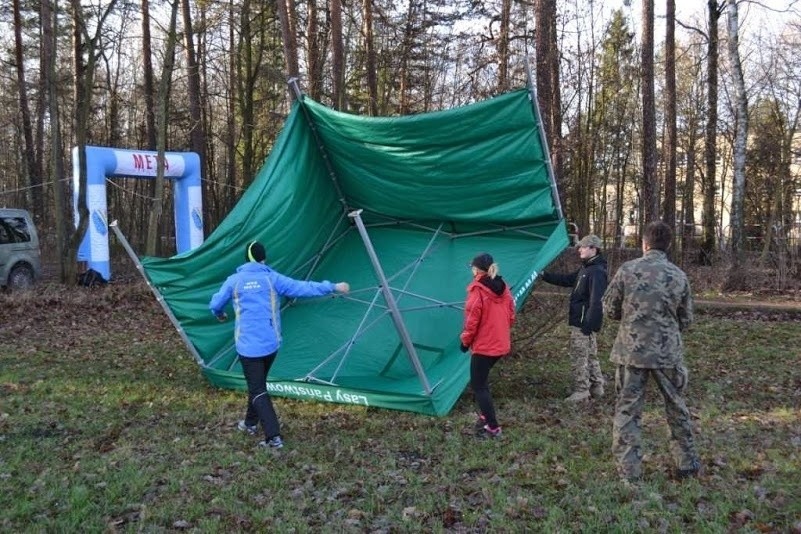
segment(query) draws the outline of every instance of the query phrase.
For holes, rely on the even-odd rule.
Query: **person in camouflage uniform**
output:
[[[636,480],[642,477],[641,419],[645,396],[645,388],[649,376],[653,376],[664,399],[667,422],[671,430],[672,450],[676,464],[676,477],[681,478],[696,475],[701,467],[695,447],[690,415],[683,396],[687,383],[688,372],[684,364],[682,333],[693,321],[693,305],[690,285],[684,272],[668,260],[666,252],[672,242],[672,230],[666,223],[660,221],[647,225],[643,237],[643,257],[623,263],[613,278],[603,298],[603,307],[606,317],[621,321],[609,358],[616,364],[615,387],[617,396],[613,426],[613,451],[620,476],[627,480]]]
[[[577,271],[567,274],[542,273],[542,279],[550,284],[573,288],[569,300],[568,322],[570,331],[569,354],[573,378],[573,393],[565,399],[570,402],[579,402],[591,398],[598,399],[603,397],[605,381],[597,356],[596,333],[601,329],[603,316],[601,300],[607,285],[607,263],[600,250],[602,246],[601,239],[594,235],[586,235],[576,245],[582,265]]]

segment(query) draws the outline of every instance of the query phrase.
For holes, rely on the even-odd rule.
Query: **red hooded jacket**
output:
[[[465,306],[465,317],[463,330],[460,336],[461,343],[470,348],[473,354],[495,357],[500,357],[509,354],[511,347],[511,340],[510,331],[515,319],[515,307],[509,288],[499,275],[492,279],[484,273],[478,273],[467,288],[467,298]]]

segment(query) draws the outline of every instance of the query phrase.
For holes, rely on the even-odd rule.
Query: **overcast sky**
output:
[[[790,18],[801,22],[801,0],[740,0],[739,15],[740,23],[743,33],[747,34],[758,29],[772,31],[779,30]],[[705,21],[707,17],[707,2],[703,0],[675,0],[676,8],[676,16],[679,21],[688,25],[695,25],[701,21]],[[642,0],[606,0],[605,4],[609,5],[611,9],[629,4],[629,8],[636,30],[639,34],[641,15]],[[654,0],[655,22],[655,39],[658,42],[664,39],[665,0]],[[684,31],[678,24],[677,33]],[[721,22],[725,23],[725,11]]]

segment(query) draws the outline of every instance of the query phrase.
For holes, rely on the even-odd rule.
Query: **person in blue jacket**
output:
[[[253,435],[257,433],[259,421],[266,437],[258,446],[266,448],[281,448],[283,444],[278,419],[266,387],[267,377],[281,344],[280,297],[289,297],[293,298],[322,296],[334,293],[347,293],[350,288],[347,282],[332,283],[328,281],[319,282],[295,280],[281,274],[264,264],[266,254],[264,246],[255,240],[246,246],[246,263],[237,268],[236,273],[228,277],[217,293],[213,295],[209,305],[211,311],[220,322],[228,319],[224,308],[232,298],[235,314],[235,344],[248,389],[248,401],[245,419],[239,422],[238,429]]]

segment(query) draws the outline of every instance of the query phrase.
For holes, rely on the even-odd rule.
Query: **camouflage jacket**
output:
[[[611,361],[618,364],[642,368],[671,368],[683,363],[683,346],[681,332],[693,321],[693,306],[690,285],[684,272],[668,260],[664,252],[657,250],[649,250],[640,258],[624,263],[616,273],[603,298],[604,315],[621,322],[610,356]]]

